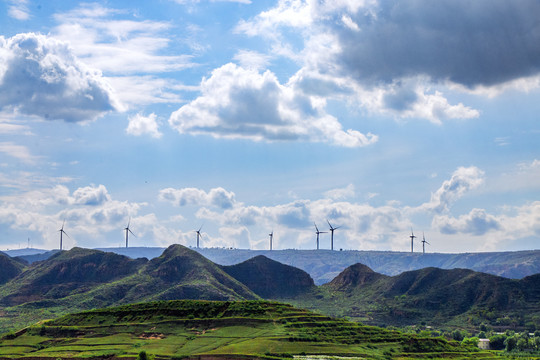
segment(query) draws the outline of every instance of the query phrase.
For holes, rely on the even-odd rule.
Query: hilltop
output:
[[[503,252],[463,253],[452,254],[442,253],[419,253],[384,251],[370,251],[352,250],[342,251],[320,250],[256,250],[212,248],[191,248],[215,263],[226,266],[238,264],[257,256],[261,255],[284,264],[296,267],[305,271],[313,278],[316,285],[321,285],[329,282],[345,269],[353,264],[361,263],[382,274],[392,276],[407,271],[431,267],[446,269],[463,268],[514,279],[520,279],[530,275],[540,273],[540,250]],[[102,248],[97,250],[116,253],[127,256],[133,259],[144,257],[150,259],[161,255],[165,248],[153,247],[134,247],[132,248]],[[31,255],[19,256],[26,261],[31,262],[45,259],[59,250],[46,251],[36,254],[34,249]],[[18,250],[12,250],[5,253],[15,256]]]
[[[344,316],[375,325],[386,325],[390,324],[399,326],[414,325],[423,322],[438,326],[474,327],[483,322],[499,328],[528,328],[540,323],[540,273],[520,280],[509,279],[466,269],[453,269],[449,270],[432,268],[410,271],[394,276],[379,274],[362,264],[356,264],[346,269],[332,281],[319,287],[317,292],[300,296],[290,301],[298,306],[319,310],[326,314]]]
[[[373,325],[409,325],[424,322],[439,326],[474,328],[482,322],[502,329],[524,329],[540,323],[540,275],[529,276],[519,281],[465,269],[451,269],[425,268],[390,276],[376,272],[366,265],[356,264],[345,269],[327,284],[316,286],[309,274],[302,270],[259,255],[237,265],[226,266],[218,265],[192,249],[179,245],[172,245],[159,256],[150,260],[145,258],[133,259],[123,255],[79,248],[58,252],[48,259],[27,265],[20,273],[0,287],[0,332],[40,320],[71,312],[145,301],[187,299],[232,301],[264,299],[281,300],[334,316],[345,316]]]
[[[102,309],[68,315],[7,334],[0,341],[0,353],[2,357],[51,359],[64,358],[90,358],[135,357],[143,351],[145,355],[161,359],[197,358],[202,359],[264,358],[268,359],[291,358],[296,355],[335,355],[367,359],[428,357],[433,358],[485,359],[500,358],[490,353],[439,338],[424,338],[328,317],[280,303],[261,301],[221,302],[195,301],[161,301]]]
[[[0,285],[5,283],[20,274],[23,270],[26,264],[24,260],[15,259],[10,257],[4,253],[0,252]]]
[[[260,255],[236,265],[226,266],[222,267],[224,271],[244,284],[259,296],[266,299],[273,299],[290,298],[313,290],[315,286],[313,279],[304,271],[291,266],[285,265],[261,255]]]

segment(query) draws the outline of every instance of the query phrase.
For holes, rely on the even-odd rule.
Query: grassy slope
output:
[[[244,285],[227,274],[218,266],[194,251],[179,245],[172,245],[161,256],[148,261],[144,259],[132,260],[124,256],[93,250],[76,248],[69,251],[56,254],[48,260],[32,264],[26,271],[0,288],[0,312],[0,333],[33,323],[39,320],[55,317],[66,313],[108,306],[145,301],[180,299],[233,300],[256,299],[260,298]]]
[[[347,316],[355,320],[378,325],[392,325],[401,326],[418,324],[422,322],[437,326],[449,326],[466,327],[477,326],[482,322],[498,325],[501,318],[513,319],[513,326],[524,326],[527,322],[538,323],[540,319],[540,291],[534,289],[540,288],[540,276],[536,275],[520,280],[513,280],[463,269],[446,270],[431,268],[407,272],[393,277],[384,276],[373,272],[368,267],[352,267],[347,269],[331,282],[320,287],[311,293],[300,296],[290,302],[295,305],[320,311],[334,316]]]
[[[70,315],[36,325],[5,337],[0,342],[0,356],[10,358],[40,357],[63,358],[110,356],[134,357],[142,350],[161,358],[192,356],[216,356],[287,357],[297,354],[325,354],[362,357],[371,359],[394,358],[471,358],[482,359],[495,358],[493,354],[463,347],[439,338],[418,338],[414,336],[330,318],[283,304],[259,301],[234,302],[182,301],[161,301],[103,309]]]
[[[12,258],[5,254],[0,251],[0,285],[7,282],[18,275],[22,272],[26,265],[23,261]]]

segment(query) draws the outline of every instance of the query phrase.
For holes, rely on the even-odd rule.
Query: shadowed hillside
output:
[[[22,304],[32,307],[57,307],[73,309],[85,309],[140,301],[182,299],[230,300],[247,299],[259,298],[244,285],[227,274],[220,267],[196,252],[179,245],[172,245],[164,251],[162,255],[149,261],[145,259],[133,260],[125,256],[94,250],[75,248],[68,251],[59,252],[47,260],[33,263],[23,272],[0,288],[0,306],[12,306]]]
[[[331,282],[320,287],[316,297],[311,294],[298,297],[293,303],[307,308],[316,309],[332,315],[345,315],[368,323],[382,325],[414,325],[423,321],[436,325],[459,324],[463,325],[483,322],[497,326],[523,326],[527,323],[538,323],[540,317],[540,274],[517,280],[510,279],[465,269],[457,269],[447,270],[432,268],[410,271],[391,277],[376,273],[364,265],[356,264],[346,269]]]
[[[271,299],[289,298],[313,290],[315,287],[313,280],[307,273],[297,268],[279,263],[264,256],[260,255],[236,265],[222,267],[227,273],[244,284],[262,298]]]
[[[23,260],[18,260],[10,257],[4,253],[0,252],[0,285],[5,283],[20,274],[23,270],[26,264]]]
[[[314,280],[315,284],[319,285],[329,282],[347,267],[357,263],[361,263],[382,274],[389,275],[396,275],[406,271],[415,270],[428,267],[435,267],[443,269],[464,268],[509,278],[518,279],[540,273],[540,250],[484,253],[460,253],[456,254],[434,253],[420,253],[381,251],[361,251],[353,250],[341,251],[319,250],[256,250],[212,248],[191,248],[217,264],[227,266],[237,264],[259,255],[263,255],[271,259],[306,271]],[[134,259],[144,257],[149,259],[159,256],[165,248],[154,247],[135,247],[131,248],[104,248],[100,250],[121,254]],[[45,259],[53,254],[57,250],[36,255],[20,256],[28,262]],[[12,256],[19,254],[14,250],[6,252]]]
[[[147,260],[133,260],[124,256],[93,250],[78,248],[74,248],[69,251],[58,252],[47,260],[34,263],[16,277],[2,287],[2,291],[0,299],[0,305],[9,306],[45,299],[59,299],[73,294],[87,291],[99,284],[103,284],[122,277],[135,273]]]

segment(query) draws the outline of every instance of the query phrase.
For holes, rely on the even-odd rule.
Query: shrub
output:
[[[489,338],[490,342],[490,348],[494,350],[503,350],[505,347],[505,343],[506,337],[503,335],[495,335]]]
[[[137,359],[140,360],[148,360],[148,356],[146,352],[147,351],[141,350],[143,351],[139,352],[138,357]]]
[[[506,351],[508,352],[513,350],[515,349],[517,344],[517,340],[515,336],[510,336],[509,338],[508,336],[504,342]]]

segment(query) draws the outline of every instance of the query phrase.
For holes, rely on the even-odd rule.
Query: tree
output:
[[[468,338],[464,338],[461,343],[462,345],[467,346],[478,346],[479,338],[477,337],[472,337]]]
[[[510,336],[509,338],[508,336],[504,342],[506,351],[509,352],[515,349],[517,344],[517,338],[514,336]]]
[[[465,335],[458,329],[457,329],[452,332],[452,338],[457,341],[462,341],[464,339]]]
[[[497,334],[498,335],[493,335],[493,336],[489,338],[490,342],[490,348],[494,350],[503,350],[505,347],[505,343],[506,337],[505,335]]]
[[[526,350],[528,347],[528,340],[524,338],[519,338],[521,339],[517,340],[516,346],[517,350],[522,351]]]

